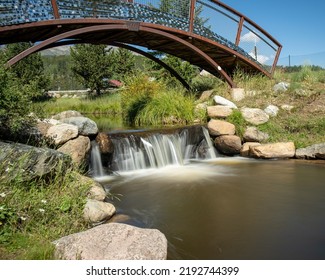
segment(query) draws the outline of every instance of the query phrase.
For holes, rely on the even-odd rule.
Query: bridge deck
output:
[[[0,44],[7,44],[24,41],[39,42],[48,42],[37,50],[51,47],[57,44],[89,43],[98,44],[124,43],[145,47],[151,50],[157,50],[177,56],[216,75],[220,75],[221,68],[221,76],[230,75],[236,67],[241,67],[246,71],[261,72],[267,75],[272,75],[282,46],[265,31],[253,22],[235,10],[217,0],[184,0],[180,1],[144,0],[103,0],[99,1],[81,0],[74,1],[64,0],[0,0]],[[172,2],[177,5],[166,6],[166,2]]]

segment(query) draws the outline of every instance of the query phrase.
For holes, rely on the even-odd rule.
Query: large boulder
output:
[[[116,210],[113,204],[100,201],[92,199],[87,199],[87,201],[84,210],[84,219],[88,222],[94,224],[102,223],[103,222],[109,219],[115,214]]]
[[[224,136],[220,136],[215,139],[215,145],[217,149],[217,150],[226,155],[234,155],[239,154],[242,147],[242,145],[240,137],[233,135],[222,135]]]
[[[277,158],[293,158],[295,155],[295,146],[293,142],[286,142],[282,143],[277,143],[267,144],[256,146],[251,146],[249,152],[251,156],[258,158],[268,159]]]
[[[38,148],[18,143],[14,143],[0,142],[0,166],[7,166],[6,173],[9,177],[14,176],[21,174],[23,180],[30,180],[39,177],[54,176],[58,173],[64,173],[66,169],[71,166],[71,158],[68,156],[62,153],[52,149],[42,148]]]
[[[81,136],[81,135],[74,139],[67,142],[57,150],[61,152],[71,156],[72,160],[78,165],[80,165],[84,163],[88,158],[91,146],[89,137]]]
[[[258,130],[256,127],[248,127],[244,133],[243,138],[245,142],[263,142],[267,140],[268,140],[269,136],[268,134]]]
[[[260,146],[261,144],[257,142],[247,142],[243,144],[241,149],[240,151],[240,155],[243,157],[248,157],[252,156],[250,154],[250,148],[254,146]]]
[[[258,125],[266,123],[269,119],[269,115],[266,114],[263,110],[256,108],[242,108],[241,111],[243,118],[248,122],[254,125]]]
[[[221,105],[217,105],[213,106],[208,106],[207,109],[208,116],[211,118],[225,118],[231,115],[233,110],[230,107]]]
[[[297,149],[295,157],[299,159],[325,159],[325,143],[320,143],[322,144],[317,144],[304,148]]]
[[[76,126],[69,124],[62,123],[54,126],[49,127],[46,134],[46,137],[56,145],[61,145],[72,139],[76,138],[78,135],[78,129]]]
[[[92,120],[86,117],[78,116],[80,117],[73,117],[67,118],[62,120],[62,122],[69,124],[76,125],[74,126],[78,127],[78,131],[80,135],[87,136],[96,135],[98,132],[98,128],[96,123]]]
[[[220,120],[215,120],[213,119],[208,122],[208,130],[210,135],[213,136],[230,135],[234,135],[235,133],[235,125],[232,124],[228,122]]]
[[[86,231],[70,235],[54,241],[55,247],[55,255],[57,259],[74,260],[158,260],[163,260],[167,259],[167,239],[161,232],[155,229],[144,229],[124,224],[114,223],[110,223],[106,224],[100,225]]]

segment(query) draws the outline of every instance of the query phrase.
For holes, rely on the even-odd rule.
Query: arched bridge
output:
[[[271,77],[274,71],[282,48],[281,44],[262,28],[244,15],[223,3],[216,0],[0,0],[0,45],[18,42],[34,42],[34,46],[8,61],[8,66],[12,65],[29,54],[55,46],[82,43],[116,45],[137,51],[136,46],[144,47],[149,50],[161,51],[181,58],[217,76],[224,78],[231,87],[235,87],[232,77],[232,72],[238,67],[250,72],[260,72]]]

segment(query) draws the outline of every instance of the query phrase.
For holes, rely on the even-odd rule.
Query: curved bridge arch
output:
[[[74,1],[66,0],[0,0],[0,7],[2,19],[0,23],[0,42],[5,44],[23,41],[30,41],[38,44],[9,61],[7,65],[11,65],[26,55],[52,45],[63,40],[69,39],[76,42],[109,44],[114,43],[120,43],[124,45],[135,45],[171,54],[198,66],[214,75],[223,77],[231,87],[235,86],[231,78],[233,71],[238,67],[251,72],[260,72],[271,77],[274,71],[282,46],[268,33],[248,18],[230,7],[217,0],[185,0],[181,2],[173,1],[178,5],[172,5],[167,8],[162,5],[167,2],[156,0],[83,0]],[[266,49],[271,49],[269,54]]]

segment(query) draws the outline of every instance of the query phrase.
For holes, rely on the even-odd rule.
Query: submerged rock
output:
[[[167,259],[167,239],[158,229],[144,229],[124,224],[114,223],[109,223],[98,226],[83,232],[78,233],[63,237],[58,240],[54,241],[55,247],[55,255],[57,259],[74,260],[81,259],[82,260],[163,260]]]

